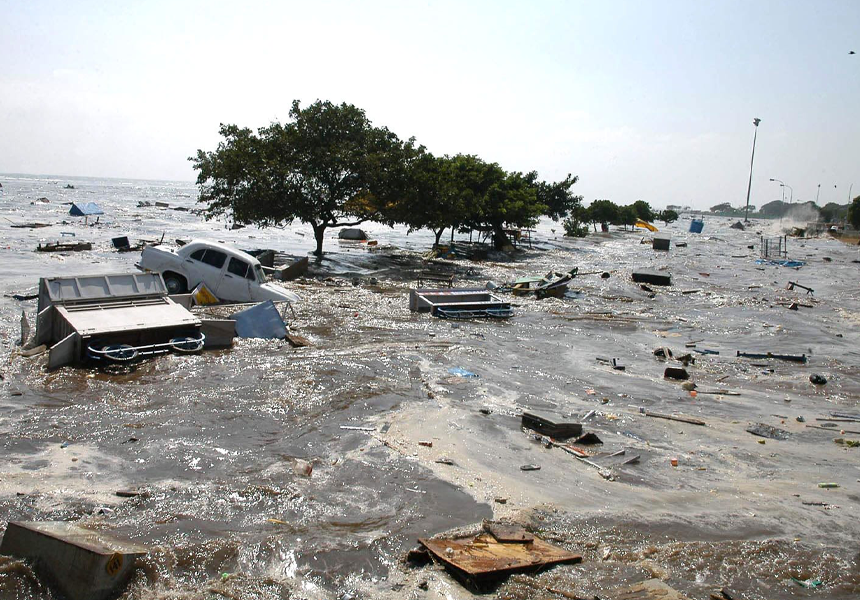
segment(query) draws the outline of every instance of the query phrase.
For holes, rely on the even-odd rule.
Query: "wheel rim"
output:
[[[181,337],[177,337],[170,340],[170,345],[173,350],[182,353],[191,353],[201,351],[204,343],[201,339],[188,336],[183,336]]]
[[[182,289],[182,284],[177,278],[173,277],[168,277],[165,281],[165,283],[167,290],[170,294],[174,294],[181,293]]]
[[[115,345],[109,345],[102,348],[104,358],[116,362],[124,362],[132,360],[137,357],[138,352],[135,348],[127,344],[117,344]]]

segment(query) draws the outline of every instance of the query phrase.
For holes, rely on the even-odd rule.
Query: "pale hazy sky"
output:
[[[414,136],[436,154],[472,153],[511,170],[536,170],[546,179],[562,178],[568,172],[581,176],[576,192],[621,203],[643,199],[655,206],[684,203],[703,208],[726,200],[737,206],[745,202],[754,117],[761,117],[751,203],[759,205],[782,196],[776,177],[793,187],[795,201],[813,199],[821,183],[821,203],[847,200],[850,183],[860,193],[860,0],[757,1],[753,0],[459,2],[262,1],[0,1],[0,172],[191,180],[195,175],[186,159],[199,148],[214,149],[220,121],[254,128],[287,118],[292,99],[345,101],[363,108],[374,123],[387,126],[403,138]]]

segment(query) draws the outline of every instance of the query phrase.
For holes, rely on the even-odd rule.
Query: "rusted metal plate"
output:
[[[661,581],[657,579],[651,579],[627,588],[620,589],[610,593],[609,597],[613,600],[689,600],[689,598]]]
[[[532,570],[556,564],[581,562],[581,556],[564,550],[537,538],[528,543],[511,543],[501,542],[488,532],[477,535],[454,539],[419,539],[419,543],[426,547],[435,557],[444,563],[476,579],[493,576],[500,576],[523,570]]]
[[[536,537],[521,527],[516,525],[492,522],[487,521],[483,523],[484,530],[494,536],[497,541],[504,543],[517,543],[532,542]]]

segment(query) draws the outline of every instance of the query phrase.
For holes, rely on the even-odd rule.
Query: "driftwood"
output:
[[[835,427],[829,427],[831,428],[807,424],[806,427],[808,428],[812,428],[824,430],[832,432],[848,433],[853,434],[860,434],[860,431],[849,430],[839,429]]]
[[[658,418],[682,422],[695,425],[704,426],[707,424],[703,421],[688,417],[680,417],[678,416],[652,412],[647,410],[644,414],[650,417]]]

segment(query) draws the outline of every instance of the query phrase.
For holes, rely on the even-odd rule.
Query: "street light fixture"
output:
[[[776,182],[780,183],[780,187],[782,188],[782,196],[781,200],[784,204],[784,193],[785,183],[781,180],[773,178],[769,178],[771,182]]]
[[[754,139],[753,141],[751,159],[749,180],[746,204],[745,221],[747,223],[749,222],[748,218],[751,187],[753,169],[754,157],[757,135],[757,130],[758,126],[761,121],[762,120],[758,118],[754,118],[753,123],[755,127]]]

